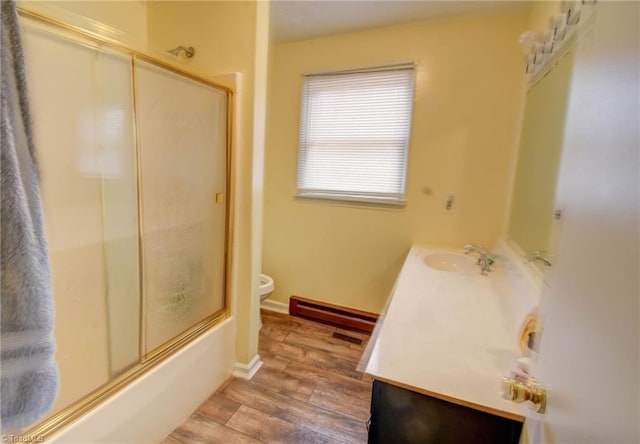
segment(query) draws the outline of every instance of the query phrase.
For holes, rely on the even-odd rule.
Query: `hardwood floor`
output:
[[[367,439],[365,423],[369,416],[371,381],[355,369],[369,338],[367,334],[350,331],[270,311],[262,311],[263,326],[259,337],[259,353],[264,363],[252,380],[233,378],[228,381],[206,401],[160,444],[223,443],[365,443]],[[348,337],[340,340],[340,333]]]

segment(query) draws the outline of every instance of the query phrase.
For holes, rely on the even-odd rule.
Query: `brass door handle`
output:
[[[525,382],[506,377],[502,377],[502,386],[503,398],[518,403],[530,401],[534,404],[536,412],[541,413],[545,413],[547,395],[545,387],[532,378]]]

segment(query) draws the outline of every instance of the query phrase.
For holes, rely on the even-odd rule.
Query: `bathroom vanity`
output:
[[[419,443],[424,444],[433,443],[518,444],[522,427],[522,421],[506,418],[502,416],[485,412],[475,408],[467,407],[454,401],[447,401],[399,387],[395,385],[376,380],[373,384],[371,418],[369,429],[369,443]]]
[[[374,378],[369,435],[369,443],[518,443],[527,406],[502,399],[500,388],[501,378],[508,373],[514,362],[521,354],[518,346],[520,325],[537,300],[537,289],[518,258],[505,248],[500,250],[492,271],[483,276],[473,257],[454,250],[414,245],[409,252],[383,316],[372,338],[365,373]]]

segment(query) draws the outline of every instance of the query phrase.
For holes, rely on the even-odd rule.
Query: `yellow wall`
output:
[[[527,25],[527,30],[541,32],[543,32],[549,29],[549,19],[561,13],[561,6],[563,2],[560,0],[547,0],[545,1],[534,1],[530,4]]]
[[[174,2],[149,2],[148,8],[149,45],[153,48],[171,48],[181,45],[196,47],[196,56],[191,60],[185,60],[185,64],[193,64],[211,75],[236,72],[241,73],[236,104],[234,141],[235,153],[235,210],[232,297],[232,312],[237,318],[238,343],[237,348],[237,361],[247,363],[257,352],[258,283],[260,266],[259,251],[253,252],[254,243],[262,241],[255,234],[261,232],[253,225],[261,223],[254,215],[254,208],[261,199],[260,185],[253,182],[254,150],[262,150],[261,143],[263,136],[258,133],[254,138],[254,126],[260,131],[260,119],[265,119],[258,103],[254,103],[254,95],[264,102],[265,93],[256,89],[264,88],[253,72],[262,66],[256,66],[256,58],[263,55],[256,50],[260,41],[268,42],[268,3],[260,4],[254,1],[227,1],[191,2],[178,1]],[[267,64],[258,59],[258,64]],[[265,52],[269,48],[259,48]],[[258,253],[258,259],[253,258]]]
[[[272,48],[266,151],[263,270],[275,279],[274,299],[285,303],[292,294],[372,311],[381,311],[411,243],[424,243],[460,247],[469,241],[492,245],[504,231],[507,197],[524,94],[522,53],[517,39],[526,26],[526,14],[479,15],[376,29],[297,42],[277,44]],[[418,63],[406,197],[409,204],[402,210],[356,207],[295,199],[298,131],[301,75],[306,72],[385,63],[413,59]],[[444,210],[448,193],[457,194],[456,208],[452,212]]]

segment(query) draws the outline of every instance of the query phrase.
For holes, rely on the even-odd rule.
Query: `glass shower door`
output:
[[[56,318],[55,322],[56,358],[60,380],[58,396],[51,413],[55,413],[83,397],[139,361],[139,324],[138,211],[133,114],[131,58],[86,40],[71,39],[24,20],[22,25],[35,143],[40,167],[43,208],[51,265]]]
[[[226,118],[227,97],[225,92],[137,59],[134,66],[139,140],[139,169],[141,188],[141,205],[144,331],[144,353],[148,354],[211,315],[224,308],[225,204],[221,201],[226,197]]]
[[[20,13],[35,143],[39,166],[43,212],[51,265],[55,310],[56,361],[59,369],[59,393],[51,412],[31,431],[44,437],[93,408],[97,402],[118,391],[224,317],[228,225],[228,102],[230,90],[166,66],[136,51],[27,12]]]

